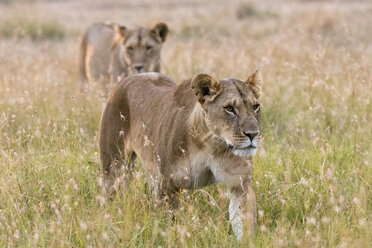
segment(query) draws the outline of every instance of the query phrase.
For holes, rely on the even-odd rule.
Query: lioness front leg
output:
[[[233,231],[236,236],[238,240],[242,240],[243,238],[247,238],[251,236],[255,233],[256,223],[256,199],[254,190],[249,186],[243,190],[243,186],[242,188],[234,189],[230,190],[231,197],[229,207],[229,216]]]

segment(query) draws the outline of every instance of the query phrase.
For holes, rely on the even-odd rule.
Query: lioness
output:
[[[177,85],[167,76],[157,73],[148,73],[133,75],[126,78],[114,87],[101,118],[99,145],[106,185],[110,186],[121,166],[127,161],[127,172],[132,171],[134,158],[138,157],[144,168],[149,174],[161,196],[167,196],[172,201],[176,200],[175,193],[182,189],[193,189],[216,183],[224,183],[231,194],[231,199],[229,207],[230,220],[235,234],[240,240],[244,235],[254,232],[256,220],[255,194],[251,186],[252,178],[252,162],[251,157],[256,153],[260,131],[260,113],[261,77],[259,71],[255,71],[245,82],[234,79],[227,79],[217,80],[206,74],[200,74]]]
[[[132,29],[112,23],[96,23],[89,27],[82,38],[80,44],[80,48],[79,63],[81,79],[83,83],[87,81],[92,82],[102,81],[114,83],[122,77],[135,73],[146,72],[160,72],[160,57],[162,46],[166,39],[168,32],[168,28],[166,24],[162,23],[158,23],[151,29],[140,27]]]

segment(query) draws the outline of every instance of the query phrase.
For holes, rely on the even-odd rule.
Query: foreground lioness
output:
[[[224,183],[231,194],[229,209],[230,218],[234,232],[239,238],[254,231],[256,217],[255,194],[251,187],[252,175],[252,168],[251,157],[256,153],[260,130],[260,111],[261,77],[259,72],[255,71],[245,82],[234,79],[223,79],[218,81],[206,74],[200,74],[177,85],[170,79],[164,75],[156,73],[137,74],[126,78],[115,86],[102,115],[100,130],[100,152],[106,184],[110,186],[124,160],[128,162],[128,173],[133,167],[133,158],[138,157],[161,195],[174,200],[174,194],[181,189],[193,189],[216,183]]]
[[[101,81],[113,83],[128,75],[141,72],[160,72],[160,57],[162,45],[166,39],[168,32],[168,28],[166,24],[162,23],[158,23],[151,29],[140,27],[132,29],[112,23],[97,23],[90,26],[85,33],[81,40],[80,45],[79,65],[81,78],[82,82],[96,82]]]

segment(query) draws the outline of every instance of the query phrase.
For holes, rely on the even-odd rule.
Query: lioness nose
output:
[[[255,137],[260,133],[258,132],[253,132],[255,133],[249,132],[244,132],[243,130],[244,135],[245,135],[250,139],[251,143]]]
[[[141,71],[144,67],[143,65],[135,65],[134,67],[137,71]]]

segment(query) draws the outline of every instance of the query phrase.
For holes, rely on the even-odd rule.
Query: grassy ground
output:
[[[231,0],[227,6],[223,1],[165,1],[132,2],[65,1],[4,4],[0,2],[0,143],[0,247],[224,247],[247,246],[236,241],[228,221],[228,198],[223,186],[215,186],[181,194],[182,208],[175,212],[175,222],[171,221],[168,209],[157,204],[145,184],[146,176],[140,168],[128,190],[111,201],[106,201],[101,192],[101,172],[98,155],[97,138],[100,114],[106,98],[94,85],[87,94],[80,93],[77,62],[79,33],[94,21],[109,20],[127,24],[153,25],[159,21],[166,21],[172,30],[163,50],[162,71],[178,81],[200,72],[209,73],[219,78],[230,77],[245,79],[253,69],[260,68],[264,78],[263,115],[264,144],[266,155],[262,152],[254,158],[254,186],[257,195],[258,211],[258,234],[248,243],[258,247],[367,247],[372,245],[372,57],[372,5],[366,1],[350,3],[346,2],[329,3],[308,1],[252,2],[248,4]],[[79,11],[85,5],[86,11]]]

